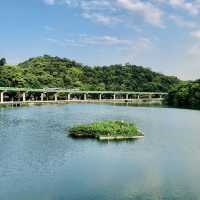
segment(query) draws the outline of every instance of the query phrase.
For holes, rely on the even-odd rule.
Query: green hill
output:
[[[65,58],[53,57],[46,55],[43,56],[32,58],[26,61],[15,66],[11,66],[7,65],[0,67],[0,87],[21,87],[42,88],[46,87],[67,88],[79,88],[82,90],[110,90],[117,91],[115,90],[134,91],[158,91],[167,92],[175,84],[179,82],[178,78],[171,76],[166,76],[162,74],[154,72],[150,69],[139,66],[128,64],[123,65],[99,66],[92,67],[86,66],[71,60]]]
[[[200,109],[200,80],[195,80],[197,81],[188,81],[182,82],[176,85],[170,90],[166,100],[167,104],[171,106],[186,108],[191,108]]]

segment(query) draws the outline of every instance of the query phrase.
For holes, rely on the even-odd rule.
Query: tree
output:
[[[6,59],[5,58],[1,58],[0,61],[0,66],[4,66],[6,63]]]
[[[171,89],[170,88],[168,96],[166,100],[168,105],[177,107],[192,108],[200,108],[200,84],[199,80],[195,81],[188,81],[177,84]]]
[[[166,92],[180,80],[175,77],[166,76],[162,74],[154,72],[149,69],[139,66],[128,64],[124,65],[120,64],[102,67],[98,66],[92,67],[83,65],[74,61],[72,61],[66,58],[62,58],[45,55],[43,56],[32,58],[24,62],[14,66],[5,65],[4,67],[0,67],[0,86],[5,87],[10,86],[17,87],[44,88],[51,87],[74,88],[79,88],[82,90],[105,90],[114,91],[118,90],[123,91],[135,91]],[[6,61],[1,59],[3,65]]]

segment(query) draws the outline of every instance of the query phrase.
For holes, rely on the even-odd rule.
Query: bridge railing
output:
[[[64,100],[71,100],[73,95],[74,97],[79,99],[83,98],[83,100],[87,100],[89,95],[90,96],[94,95],[98,96],[97,100],[103,100],[104,96],[109,95],[109,99],[117,100],[118,99],[119,100],[118,96],[119,97],[124,100],[130,100],[131,95],[133,97],[131,98],[138,99],[144,99],[146,98],[147,100],[158,99],[162,100],[165,95],[167,95],[167,93],[161,92],[144,92],[124,91],[84,91],[71,89],[53,88],[44,88],[40,89],[26,88],[2,87],[0,87],[0,102],[3,103],[5,98],[4,94],[6,93],[7,94],[15,92],[20,93],[20,96],[18,93],[18,101],[26,101],[27,96],[29,96],[29,101],[30,99],[30,94],[34,97],[34,93],[38,93],[40,96],[40,101],[44,101],[44,97],[48,102],[48,96],[49,94],[54,95],[54,100],[58,102],[58,99],[59,95],[63,94],[67,95]],[[14,97],[12,95],[11,99],[13,100]]]

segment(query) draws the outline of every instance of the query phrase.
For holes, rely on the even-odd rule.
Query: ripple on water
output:
[[[134,107],[107,105],[83,104],[69,104],[67,105],[58,105],[38,106],[9,109],[0,109],[0,200],[7,200],[17,199],[24,200],[63,200],[67,199],[74,200],[84,199],[99,200],[110,199],[108,200],[139,199],[200,199],[200,193],[199,188],[200,180],[200,174],[199,170],[200,162],[199,154],[200,146],[200,122],[200,111],[164,108]],[[127,120],[135,123],[145,132],[145,139],[129,142],[115,142],[101,143],[94,140],[77,140],[67,137],[67,133],[66,129],[76,124],[87,123],[105,119]]]

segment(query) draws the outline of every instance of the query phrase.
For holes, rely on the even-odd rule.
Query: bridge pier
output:
[[[4,92],[0,92],[0,102],[3,103],[4,101]]]
[[[129,94],[126,94],[126,100],[130,99],[129,98]]]
[[[150,93],[149,98],[149,100],[152,100],[152,95]]]
[[[68,93],[67,98],[67,100],[71,100],[71,95],[72,94]]]
[[[99,94],[99,99],[101,102],[102,98],[102,94]]]
[[[25,102],[26,100],[26,93],[24,91],[22,94],[22,101]]]
[[[41,93],[41,101],[44,101],[44,93]]]
[[[84,97],[85,102],[87,99],[87,94],[85,92]]]
[[[116,100],[116,94],[114,92],[113,96],[113,100]]]
[[[56,101],[57,103],[58,99],[58,95],[57,92],[54,96],[54,101]]]

